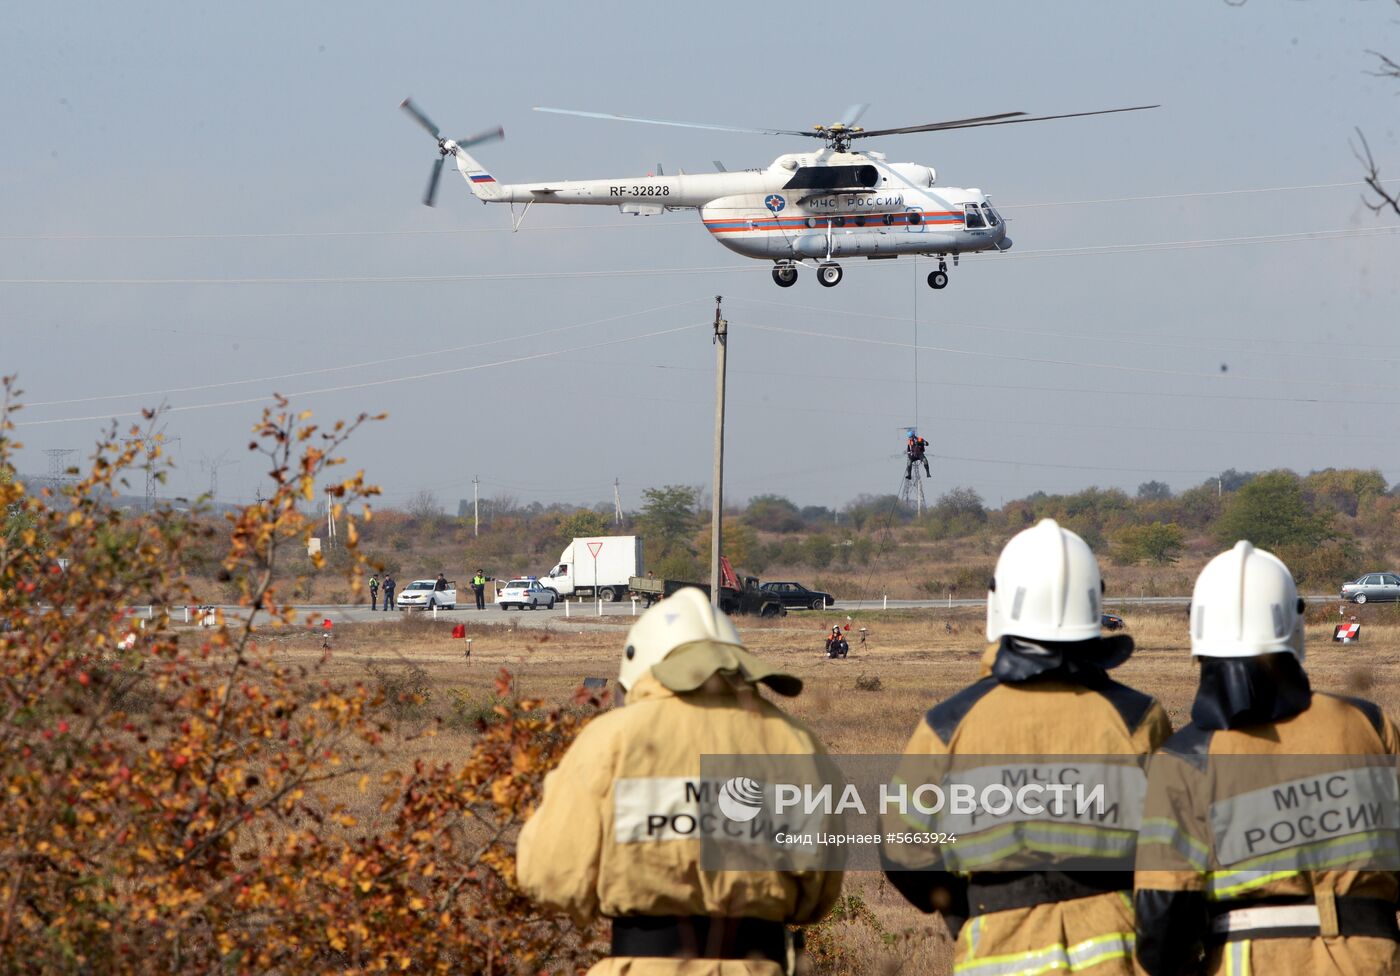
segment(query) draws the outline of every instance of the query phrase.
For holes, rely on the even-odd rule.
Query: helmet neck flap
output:
[[[1310,683],[1298,659],[1288,650],[1248,658],[1201,658],[1200,684],[1191,711],[1192,723],[1205,730],[1226,730],[1279,721],[1305,711],[1311,703]]]
[[[1092,687],[1107,679],[1106,672],[1126,662],[1134,649],[1133,639],[1125,634],[1072,642],[1031,641],[1011,636],[1003,636],[998,645],[991,673],[1001,683],[1022,683],[1038,679],[1060,680]]]

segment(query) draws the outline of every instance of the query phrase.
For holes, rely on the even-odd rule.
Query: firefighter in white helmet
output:
[[[1066,782],[1096,768],[1086,787],[1107,783],[1126,813],[1145,788],[1140,763],[1170,735],[1170,720],[1155,699],[1111,679],[1107,672],[1129,658],[1134,645],[1127,635],[1104,636],[1101,626],[1103,584],[1096,558],[1082,538],[1047,519],[1013,537],[999,556],[987,601],[987,648],[981,679],[928,711],[908,743],[898,774],[906,783],[943,775],[976,777],[1011,764],[1023,783]],[[917,842],[886,844],[881,853],[888,878],[918,909],[941,913],[955,939],[955,972],[960,976],[1017,976],[1064,971],[1101,976],[1132,973],[1133,921],[1129,902],[1137,824],[1128,817],[1078,817],[1048,803],[1040,815],[1001,820],[993,816],[966,822],[951,843],[924,845]],[[897,818],[886,815],[882,830],[900,829]],[[1092,757],[1090,765],[1064,762],[1065,756]],[[904,832],[920,822],[905,819]]]
[[[1313,691],[1304,670],[1304,608],[1290,572],[1276,556],[1242,541],[1207,564],[1195,584],[1189,616],[1192,655],[1199,661],[1200,677],[1189,724],[1172,737],[1151,763],[1135,885],[1138,961],[1149,974],[1400,973],[1396,836],[1397,790],[1394,756],[1400,752],[1400,736],[1394,723],[1370,701]]]
[[[612,955],[590,970],[595,974],[779,974],[790,970],[797,953],[786,925],[817,922],[838,898],[842,877],[839,871],[758,870],[706,871],[701,867],[702,817],[695,815],[703,755],[827,755],[815,735],[761,695],[758,684],[789,697],[801,693],[801,679],[776,671],[745,648],[733,624],[696,588],[685,588],[647,610],[628,633],[619,678],[627,702],[589,723],[545,781],[542,804],[521,830],[516,876],[522,888],[535,900],[567,912],[581,925],[601,916],[612,920]]]

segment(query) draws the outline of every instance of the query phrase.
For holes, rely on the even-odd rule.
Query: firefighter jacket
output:
[[[701,827],[684,799],[686,787],[699,779],[702,755],[756,754],[826,756],[824,748],[810,730],[758,694],[754,686],[726,675],[714,675],[694,692],[675,694],[648,672],[633,685],[626,703],[589,723],[545,781],[542,803],[523,828],[518,843],[517,880],[533,899],[570,914],[581,925],[601,916],[613,919],[710,917],[805,925],[820,920],[839,896],[841,872],[768,870],[708,871],[701,869]],[[729,973],[778,974],[784,967],[767,961],[613,957],[593,967],[592,974]]]
[[[1135,884],[1138,961],[1148,974],[1209,973],[1388,973],[1400,971],[1396,940],[1397,876],[1396,814],[1400,813],[1393,757],[1400,752],[1400,732],[1376,705],[1364,700],[1311,691],[1305,672],[1290,653],[1246,659],[1205,659],[1191,720],[1151,762]]]
[[[888,878],[918,909],[941,912],[955,938],[955,972],[960,976],[1019,976],[1064,970],[1101,976],[1132,973],[1133,925],[1129,893],[1137,824],[1130,811],[1146,787],[1140,763],[1170,735],[1170,721],[1157,700],[1111,679],[1106,671],[1127,659],[1133,646],[1130,637],[1116,636],[1072,644],[1033,644],[1009,636],[987,651],[982,679],[927,712],[908,743],[897,778],[907,783],[954,768],[953,776],[973,781],[990,768],[1000,782],[1044,778],[1061,782],[1071,769],[1133,795],[1112,816],[1100,819],[1051,817],[964,824],[953,840],[929,845],[889,843],[881,850]],[[886,812],[881,831],[918,830],[917,820],[898,825]]]

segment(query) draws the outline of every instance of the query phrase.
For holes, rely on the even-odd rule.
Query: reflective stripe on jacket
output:
[[[745,917],[800,925],[820,920],[838,897],[842,878],[839,872],[799,871],[705,871],[700,868],[701,840],[654,822],[638,804],[699,779],[701,755],[826,755],[814,734],[748,686],[716,676],[695,692],[676,695],[647,674],[628,692],[626,705],[600,716],[583,729],[558,767],[546,777],[542,803],[524,826],[518,843],[517,880],[533,899],[569,913],[578,922],[629,915]],[[684,972],[777,972],[776,964],[738,961],[686,962]],[[595,972],[676,972],[675,960],[634,960],[619,970],[619,960],[610,960]]]
[[[956,937],[954,973],[958,976],[1029,976],[1057,971],[1100,975],[1133,973],[1134,928],[1129,894],[1120,891],[981,914],[967,902],[967,881],[993,877],[984,870],[1052,871],[1059,865],[1107,859],[1131,865],[1137,823],[1110,826],[1045,819],[1002,823],[971,834],[958,833],[956,842],[938,847],[888,846],[883,852],[890,881],[923,911],[942,911]],[[1136,761],[1158,748],[1172,731],[1165,710],[1151,697],[1109,679],[1102,671],[1080,675],[1055,673],[1025,681],[1001,682],[990,675],[996,647],[985,655],[983,679],[930,710],[911,736],[900,769],[900,778],[921,779],[920,767],[956,761],[960,770],[976,765],[979,755],[995,764],[1022,755],[1032,764],[1058,757],[1100,757],[1112,767],[1114,757],[1122,757],[1121,768],[1141,782]],[[897,829],[928,829],[927,819],[918,827],[905,821]],[[959,928],[962,912],[974,916]]]
[[[1331,905],[1350,897],[1396,902],[1400,892],[1396,872],[1368,866],[1400,862],[1394,809],[1371,818],[1363,801],[1354,823],[1321,805],[1335,829],[1309,831],[1307,817],[1318,815],[1298,805],[1290,816],[1278,815],[1290,834],[1255,856],[1238,857],[1228,840],[1253,822],[1243,819],[1249,797],[1262,793],[1270,779],[1317,767],[1324,778],[1354,769],[1377,768],[1393,779],[1394,763],[1364,767],[1365,758],[1400,755],[1400,731],[1372,702],[1315,692],[1305,709],[1280,720],[1236,728],[1204,729],[1192,723],[1174,736],[1150,765],[1147,806],[1139,842],[1135,894],[1140,961],[1148,973],[1169,972],[1188,949],[1205,953],[1204,970],[1212,973],[1341,972],[1378,973],[1400,970],[1396,942],[1371,936],[1340,936],[1335,927],[1323,937],[1243,938],[1205,949],[1211,916],[1252,905],[1289,903]],[[1355,757],[1355,763],[1327,764],[1326,757]],[[1288,790],[1286,782],[1273,795]],[[1314,789],[1325,800],[1323,787]]]

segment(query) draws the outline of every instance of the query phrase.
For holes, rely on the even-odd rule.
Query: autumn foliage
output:
[[[331,681],[316,669],[281,661],[269,636],[304,625],[288,604],[290,559],[305,565],[311,504],[329,492],[351,557],[347,572],[352,593],[360,589],[359,531],[375,491],[359,476],[334,478],[338,450],[366,417],[322,429],[280,401],[263,413],[250,447],[269,464],[267,497],[229,517],[222,576],[239,591],[241,608],[207,627],[186,626],[178,609],[195,602],[182,573],[183,557],[209,528],[167,508],[134,516],[105,503],[140,466],[162,464],[154,423],[97,445],[89,470],[58,495],[30,493],[12,478],[0,478],[0,736],[0,972],[280,973],[369,972],[530,972],[576,968],[593,958],[568,924],[536,913],[513,886],[513,837],[550,769],[591,712],[588,706],[551,710],[509,697],[509,676],[501,677],[502,700],[460,766],[424,767],[371,776],[368,763],[383,756],[383,702],[376,687]],[[0,473],[13,470],[12,407],[8,385],[0,425]],[[383,797],[373,829],[362,825],[340,799],[347,796]],[[152,606],[150,620],[127,611]]]

